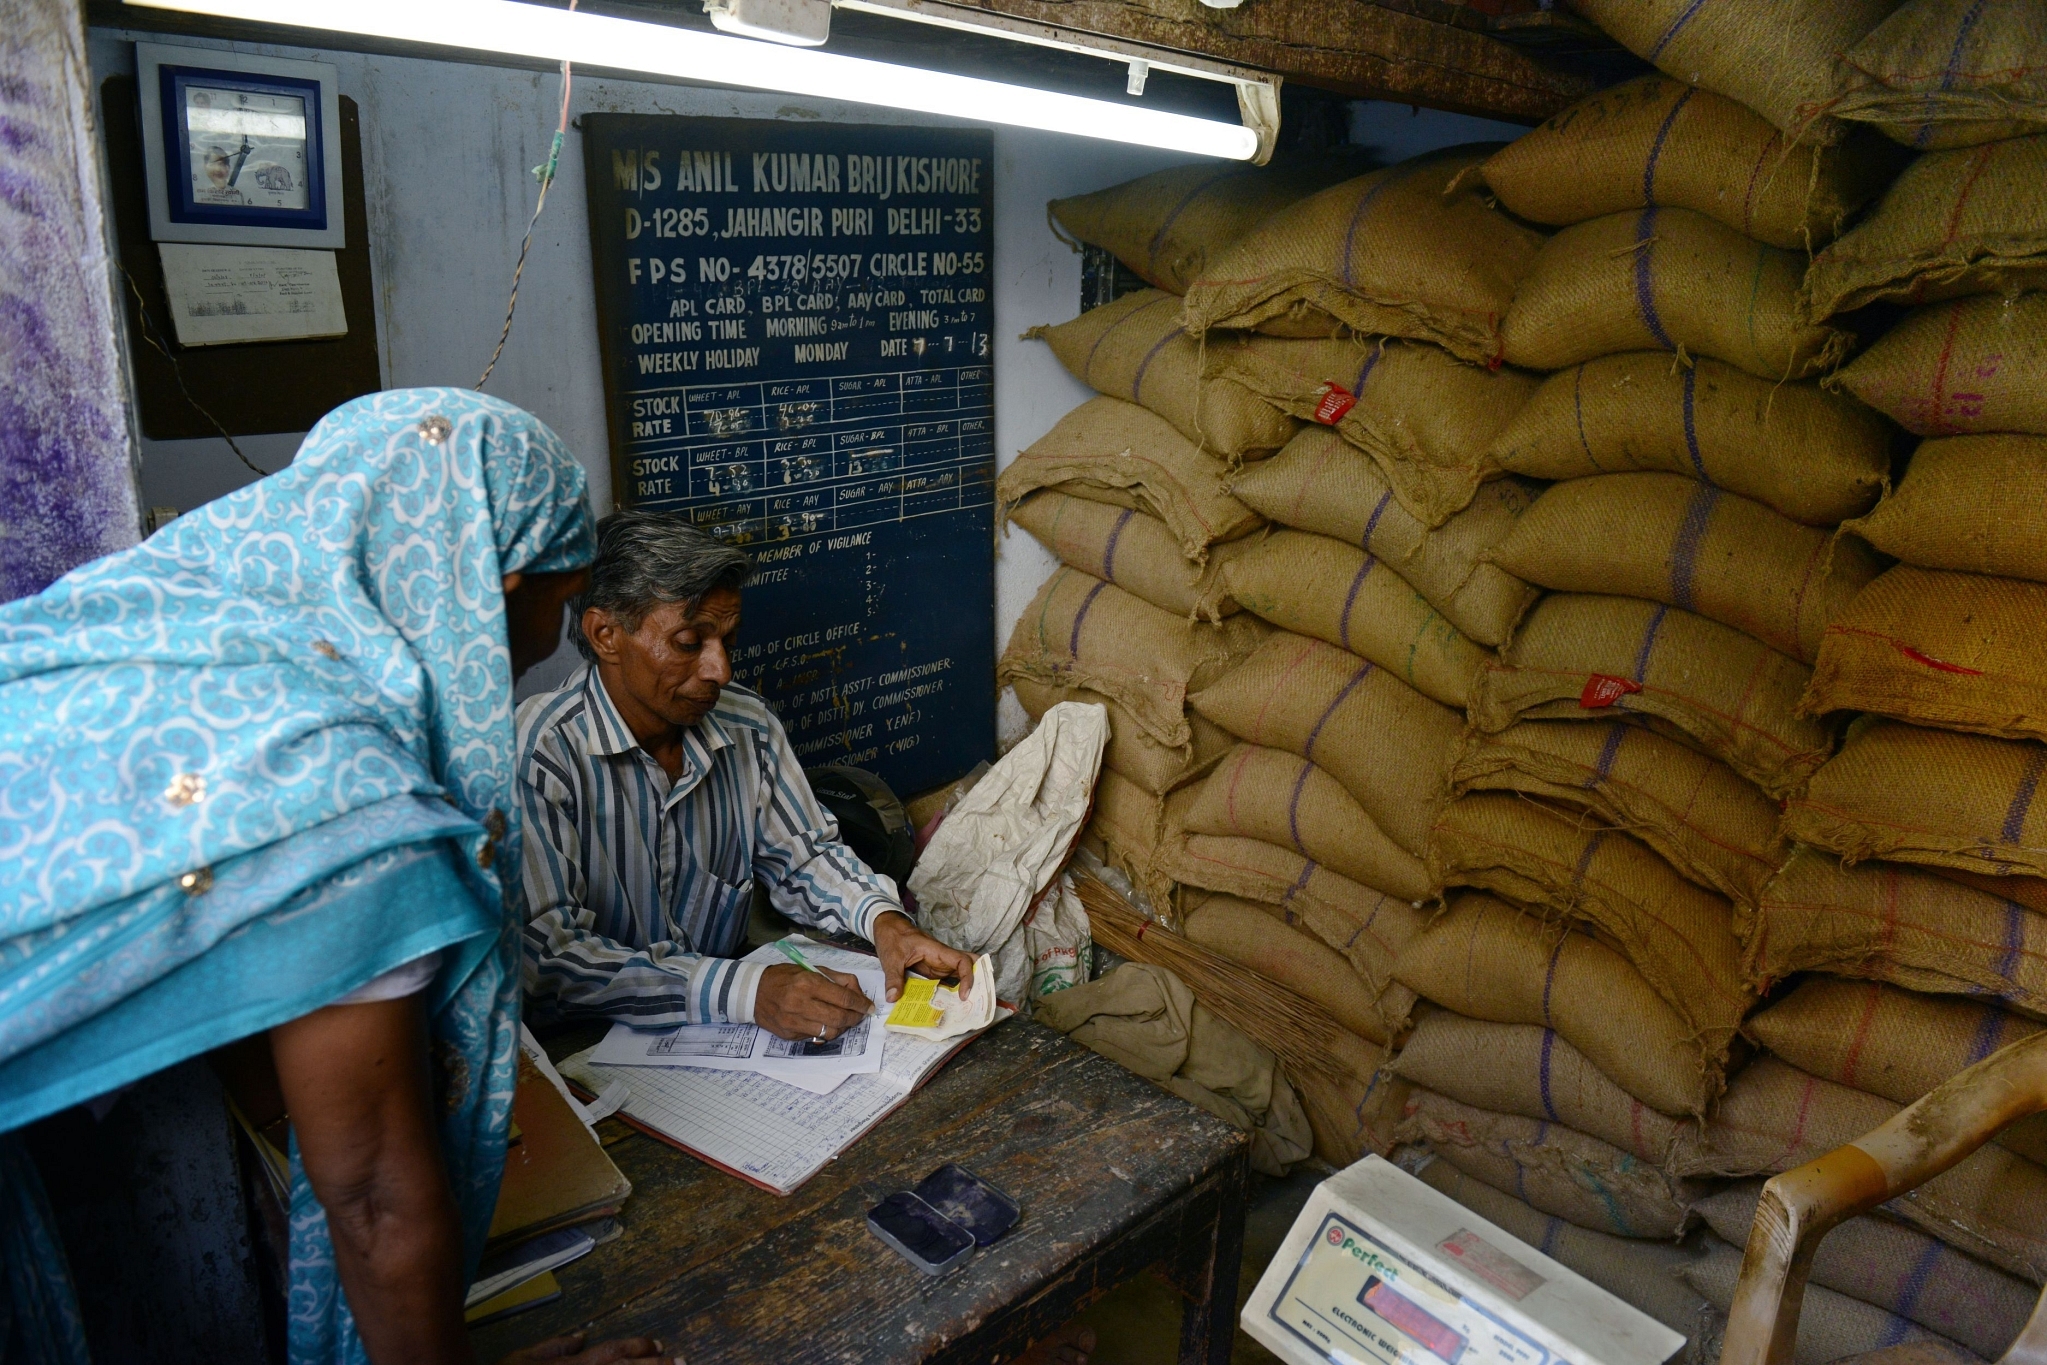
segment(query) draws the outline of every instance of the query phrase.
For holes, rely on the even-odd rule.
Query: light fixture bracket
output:
[[[796,46],[822,46],[830,37],[832,0],[704,0],[704,10],[714,27],[726,33]]]

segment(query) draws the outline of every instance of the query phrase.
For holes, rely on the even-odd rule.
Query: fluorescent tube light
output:
[[[1240,125],[963,76],[511,0],[125,0],[129,4],[247,21],[494,52],[846,101],[1097,138],[1226,159],[1249,160],[1257,152],[1257,134]]]

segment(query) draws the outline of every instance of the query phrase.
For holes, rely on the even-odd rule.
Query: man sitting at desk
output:
[[[738,961],[756,882],[778,911],[805,925],[852,932],[875,944],[893,1000],[908,968],[970,980],[973,958],[926,935],[903,913],[894,884],[861,864],[814,797],[781,724],[758,694],[732,684],[731,657],[752,561],[674,516],[623,511],[601,521],[589,586],[571,605],[569,633],[588,666],[559,690],[530,698],[517,710],[518,766],[524,817],[525,981],[528,996],[544,1014],[608,1017],[646,1028],[717,1022],[754,1022],[783,1038],[830,1040],[857,1023],[871,1007],[851,976]]]

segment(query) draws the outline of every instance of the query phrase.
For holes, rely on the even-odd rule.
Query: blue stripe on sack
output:
[[[1161,337],[1146,354],[1137,369],[1131,385],[1131,401],[1140,402],[1139,395],[1144,377],[1152,361],[1166,345],[1177,338],[1186,336],[1184,328],[1176,327]]]
[[[1696,15],[1706,4],[1708,0],[1692,0],[1691,4],[1678,17],[1644,56],[1645,60],[1654,63],[1663,50]]]
[[[1290,904],[1293,897],[1305,888],[1318,864],[1312,858],[1304,858],[1303,868],[1296,880],[1283,894],[1281,902],[1283,906]]]
[[[1552,1255],[1564,1223],[1562,1219],[1552,1216],[1547,1220],[1539,1249],[1547,1255]]]
[[[1350,390],[1354,398],[1361,397],[1365,384],[1376,367],[1383,352],[1383,344],[1371,347]]]
[[[1362,566],[1355,576],[1345,599],[1339,624],[1341,642],[1346,651],[1350,650],[1350,614],[1363,583],[1378,563],[1376,557],[1368,553]]]
[[[1155,271],[1157,267],[1157,254],[1168,233],[1179,217],[1195,199],[1207,190],[1220,183],[1249,173],[1242,168],[1233,167],[1221,170],[1215,177],[1204,180],[1189,191],[1169,213],[1161,223],[1147,247],[1147,260]]]
[[[1568,933],[1559,939],[1552,951],[1546,970],[1542,993],[1542,1014],[1545,1025],[1551,1024],[1550,1000],[1558,963],[1563,949],[1568,939]]]
[[[1646,671],[1654,644],[1668,610],[1667,606],[1658,603],[1652,615],[1631,674],[1631,680],[1639,684],[1644,682]]]
[[[1895,1315],[1886,1326],[1880,1345],[1886,1347],[1899,1344],[1906,1339],[1913,1325],[1910,1319],[1935,1271],[1945,1249],[1943,1242],[1934,1241],[1913,1264],[1901,1285]]]
[[[1295,850],[1305,854],[1298,824],[1298,803],[1306,782],[1314,769],[1310,762],[1303,760],[1289,799],[1288,816],[1289,831]]]
[[[2004,952],[1998,961],[1997,972],[2005,982],[2016,984],[2016,973],[2024,940],[2024,927],[2028,912],[2018,903],[2006,899],[2004,903],[2006,915]]]
[[[1928,95],[1925,110],[1925,119],[1914,135],[1913,145],[1915,150],[1924,150],[1933,130],[1932,116],[1936,106],[1936,95],[1951,91],[1959,71],[1966,42],[1986,6],[1987,0],[1977,0],[1958,24],[1955,38],[1937,91]]]
[[[1136,514],[1134,509],[1124,509],[1114,526],[1105,544],[1102,560],[1102,579],[1113,580],[1115,576],[1113,566],[1121,536]],[[1075,634],[1075,644],[1071,652],[1077,656],[1077,642],[1078,624],[1076,621]]]
[[[1577,430],[1582,449],[1590,463],[1596,468],[1600,468],[1597,460],[1593,453],[1586,435],[1582,407],[1582,377],[1586,366],[1580,365],[1574,369],[1573,396]]]
[[[1638,308],[1645,326],[1655,341],[1665,350],[1675,350],[1676,346],[1663,326],[1654,302],[1652,265],[1654,229],[1658,210],[1653,205],[1644,209],[1638,220],[1634,258],[1635,284]]]
[[[1088,592],[1076,614],[1070,634],[1069,649],[1069,656],[1077,660],[1079,643],[1085,619],[1093,603],[1108,584],[1103,581],[1097,581],[1093,588]]]
[[[1687,86],[1672,107],[1657,132],[1645,163],[1643,182],[1643,199],[1645,205],[1655,205],[1654,182],[1655,172],[1666,140],[1677,116],[1695,92],[1696,87]]]
[[[1985,1059],[2000,1046],[2008,1016],[2005,1010],[1996,1006],[1986,1006],[1985,1017],[1979,1025],[1975,1036],[1972,1040],[1967,1054],[1970,1065]],[[2023,913],[2022,909],[2014,903],[2006,902],[2008,915]],[[2009,979],[2009,972],[2001,969],[2000,974]]]
[[[1556,1036],[1554,1030],[1545,1028],[1542,1039],[1539,1069],[1539,1090],[1542,1106],[1548,1119],[1561,1122],[1561,1117],[1554,1108],[1551,1089],[1551,1063],[1554,1040]]]
[[[1698,557],[1711,516],[1721,492],[1712,484],[1700,484],[1691,495],[1677,535],[1672,558],[1671,593],[1676,605],[1686,610],[1695,610],[1695,579]]]
[[[1589,839],[1574,869],[1571,884],[1574,893],[1581,888],[1592,863],[1610,830],[1602,828]]]
[[[1093,386],[1092,367],[1098,351],[1107,338],[1122,327],[1162,304],[1177,304],[1177,299],[1170,297],[1157,300],[1138,309],[1115,322],[1098,334],[1091,346],[1082,371],[1083,382]]]
[[[1610,775],[1619,750],[1629,729],[1625,723],[1615,722],[1603,743],[1595,765],[1593,778],[1582,784],[1585,789],[1597,788]]]
[[[1371,539],[1382,515],[1392,502],[1393,495],[1390,489],[1380,497],[1368,520],[1367,525],[1360,539],[1360,548],[1369,552]]]
[[[1365,659],[1353,678],[1343,687],[1311,729],[1303,747],[1303,756],[1313,762],[1316,744],[1323,728],[1335,712],[1350,695],[1374,670],[1376,665]]]
[[[2009,844],[2018,842],[2044,766],[2047,766],[2047,747],[2036,742],[2032,745],[2026,766],[2000,831],[2003,842]]]
[[[1685,368],[1682,383],[1682,422],[1687,452],[1698,479],[1708,483],[1713,482],[1705,469],[1697,435],[1695,410],[1696,366]]]
[[[1355,207],[1346,231],[1340,277],[1347,285],[1355,285],[1352,273],[1355,238],[1360,225],[1377,198],[1393,185],[1414,174],[1417,167],[1399,171],[1389,170],[1381,181],[1360,197]]]

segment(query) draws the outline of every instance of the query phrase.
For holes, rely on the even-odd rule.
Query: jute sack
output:
[[[1175,535],[1185,558],[1204,563],[1211,544],[1235,540],[1258,528],[1261,519],[1222,489],[1225,467],[1217,458],[1201,452],[1162,418],[1144,408],[1109,397],[1097,397],[1073,410],[1002,472],[997,481],[997,501],[1007,509],[1038,488],[1054,488],[1071,495],[1146,512],[1163,520]]]
[[[1747,1025],[1754,1037],[1773,1053],[1806,1072],[1907,1105],[1998,1050],[2042,1031],[2042,1025],[1977,1000],[1908,991],[1880,983],[1813,975],[1778,1002],[1752,1016]],[[2034,1115],[2005,1128],[1993,1141],[2036,1162],[2047,1161],[2047,1116]]]
[[[1218,624],[1191,622],[1149,604],[1112,585],[1068,567],[1059,568],[1022,613],[997,668],[999,683],[1023,678],[1048,684],[1081,686],[1120,701],[1154,739],[1167,746],[1184,746],[1193,741],[1184,706],[1187,695],[1220,677],[1251,654],[1270,629],[1247,613],[1228,617]]]
[[[1651,208],[1601,217],[1563,230],[1543,246],[1521,283],[1503,327],[1503,355],[1508,364],[1554,371],[1614,353],[1653,350],[1715,357],[1767,380],[1797,379],[1834,370],[1855,343],[1851,332],[1803,321],[1797,295],[1805,268],[1805,255],[1758,243],[1715,220],[1685,208]]]
[[[1364,168],[1355,156],[1333,156],[1260,167],[1208,162],[1170,168],[1097,192],[1051,201],[1047,212],[1073,238],[1105,249],[1148,283],[1176,294],[1184,293],[1212,257],[1277,211],[1329,185],[1356,176]]]
[[[1807,1074],[1772,1056],[1761,1056],[1734,1077],[1707,1124],[1680,1137],[1673,1169],[1684,1175],[1752,1175],[1780,1173],[1814,1160],[1871,1132],[1899,1112],[1900,1104]],[[1884,1212],[1904,1219],[1948,1244],[2036,1282],[2047,1272],[2047,1170],[1992,1143],[1979,1148],[1942,1174],[1882,1206]]]
[[[1557,1123],[1597,1138],[1656,1167],[1662,1167],[1683,1124],[1649,1108],[1595,1068],[1585,1056],[1553,1030],[1534,1025],[1497,1023],[1469,1018],[1439,1008],[1423,1014],[1392,1063],[1393,1070],[1417,1086],[1477,1108]]]
[[[1804,663],[1815,660],[1824,630],[1881,571],[1882,561],[1862,543],[1796,523],[1764,505],[1678,473],[1616,473],[1566,480],[1545,490],[1494,552],[1495,561],[1512,574],[1555,591],[1625,595],[1666,603],[1733,627]]]
[[[1205,567],[1185,558],[1172,531],[1156,516],[1047,489],[1028,495],[1011,510],[1010,517],[1067,565],[1122,588],[1150,604],[1183,617],[1217,620],[1239,610],[1220,585],[1221,565],[1247,545],[1242,540],[1212,549]]]
[[[1239,667],[1188,700],[1199,713],[1244,741],[1299,754],[1334,776],[1397,844],[1420,857],[1436,812],[1448,795],[1448,772],[1464,722],[1460,714],[1427,698],[1386,670],[1324,642],[1278,631]]]
[[[1962,1365],[1974,1359],[1956,1343],[1877,1306],[1820,1285],[1815,1278],[1803,1291],[1793,1356],[1796,1365],[1819,1365],[1896,1346],[1934,1348],[1934,1354],[1913,1354],[1911,1359],[1925,1365],[1942,1360]],[[1701,1257],[1679,1270],[1680,1279],[1724,1313],[1731,1310],[1745,1252],[1741,1247],[1713,1237],[1704,1240]]]
[[[1035,721],[1054,705],[1066,701],[1103,705],[1109,714],[1110,736],[1104,755],[1104,765],[1145,790],[1162,795],[1203,776],[1234,745],[1234,737],[1195,712],[1185,714],[1190,731],[1189,746],[1168,746],[1155,739],[1129,709],[1112,697],[1080,687],[1069,687],[1018,677],[1010,682],[1025,712]]]
[[[1213,334],[1204,373],[1233,382],[1290,415],[1334,429],[1378,464],[1401,506],[1425,526],[1438,526],[1468,505],[1487,473],[1481,456],[1541,382],[1517,371],[1468,364],[1430,344],[1353,337],[1301,340],[1251,336],[1218,346]]]
[[[1879,193],[1898,162],[1880,139],[1853,136],[1837,147],[1786,146],[1782,134],[1765,119],[1732,99],[1655,73],[1612,86],[1577,103],[1492,155],[1481,168],[1486,181],[1508,210],[1533,221],[1560,227],[1653,204],[1685,208],[1709,215],[1751,238],[1785,249],[1809,250],[1834,238],[1847,218]]]
[[[1555,1123],[1485,1111],[1417,1087],[1409,1101],[1401,1137],[1426,1143],[1435,1154],[1471,1177],[1523,1198],[1532,1206],[1583,1227],[1621,1237],[1671,1239],[1681,1235],[1691,1220],[1689,1208],[1704,1190],[1596,1138]]]
[[[1294,1081],[1313,1130],[1316,1156],[1339,1168],[1355,1163],[1368,1154],[1386,1155],[1392,1151],[1411,1088],[1406,1083],[1383,1073],[1368,1080],[1304,1070]]]
[[[1230,561],[1224,572],[1225,587],[1240,605],[1284,630],[1317,638],[1376,663],[1431,699],[1456,708],[1468,704],[1471,684],[1491,653],[1466,636],[1392,568],[1368,553],[1329,537],[1282,528]]]
[[[1845,526],[1884,553],[1920,567],[2047,581],[2047,436],[1989,435],[1929,439],[1920,444],[1896,490],[1869,514]]]
[[[1709,1057],[1723,1058],[1754,998],[1746,985],[1729,901],[1682,878],[1645,844],[1581,815],[1565,815],[1517,794],[1487,792],[1460,797],[1446,805],[1431,835],[1429,870],[1444,884],[1481,886],[1519,904],[1591,925],[1601,938],[1615,946],[1695,1032]]]
[[[1674,1276],[1696,1256],[1689,1247],[1669,1246],[1592,1231],[1543,1213],[1522,1200],[1468,1176],[1444,1159],[1432,1159],[1416,1173],[1417,1177],[1505,1232],[1596,1284],[1675,1331],[1691,1336],[1701,1331],[1702,1316],[1714,1311],[1700,1295]]]
[[[1832,112],[1836,117],[1870,123],[1897,141],[1918,151],[1987,143],[2047,129],[2047,15],[2032,4],[1979,3],[1975,0],[1911,0],[1849,50],[1839,72]]]
[[[1234,961],[1324,1007],[1345,1028],[1374,1042],[1384,1043],[1389,1036],[1376,991],[1354,971],[1343,956],[1306,932],[1289,927],[1265,905],[1221,894],[1208,897],[1186,917],[1185,934],[1189,940]]]
[[[1701,1113],[1723,1086],[1722,1062],[1703,1055],[1697,1034],[1621,954],[1582,932],[1566,932],[1489,895],[1468,892],[1454,897],[1448,910],[1419,931],[1397,955],[1394,976],[1422,997],[1471,1018],[1552,1028],[1616,1084],[1660,1113],[1675,1116]]]
[[[1412,992],[1392,979],[1393,964],[1401,948],[1419,931],[1427,916],[1412,903],[1359,884],[1276,844],[1243,837],[1190,834],[1165,863],[1165,871],[1179,882],[1265,905],[1286,923],[1307,932],[1340,954],[1377,995],[1390,1032],[1404,1028],[1415,999]]]
[[[2047,291],[2013,297],[1973,296],[1916,309],[1847,366],[1823,382],[1844,390],[1921,436],[2000,432],[2047,434]]]
[[[1813,970],[1889,983],[1911,991],[1985,997],[2035,1016],[2047,1017],[2047,918],[2012,901],[1901,863],[1865,863],[1846,868],[1831,854],[1809,848],[1797,850],[1767,889],[1756,911],[1739,919],[1751,980],[1765,992],[1794,972]]]
[[[1493,444],[1486,458],[1496,468],[1538,479],[1567,479],[1640,470],[1686,474],[1771,506],[1796,522],[1828,527],[1870,509],[1889,479],[1891,428],[1880,415],[1852,399],[1809,384],[1782,384],[1758,378],[1730,365],[1703,356],[1684,366],[1663,351],[1608,355],[1551,376]]]
[[[2047,672],[2040,667],[2041,631],[2047,624],[2047,584],[1968,573],[1951,573],[1897,565],[1869,584],[1828,628],[1803,705],[1814,714],[1847,708],[1897,717],[1922,724],[2010,738],[2047,739]]]
[[[1070,322],[1032,329],[1024,335],[1044,339],[1069,373],[1098,392],[1144,406],[1164,418],[1201,449],[1229,460],[1262,458],[1285,445],[1297,424],[1257,396],[1224,377],[1204,382],[1201,375],[1201,349],[1181,328],[1179,297],[1157,290],[1143,290],[1090,310]]]
[[[1750,636],[1696,614],[1639,599],[1583,594],[1553,594],[1540,599],[1503,653],[1503,661],[1482,673],[1472,691],[1469,716],[1481,731],[1496,732],[1525,719],[1603,719],[1619,714],[1697,746],[1777,798],[1797,792],[1833,749],[1830,729],[1795,712],[1810,670]]]
[[[1922,156],[1906,169],[1870,216],[1815,257],[1803,286],[1802,305],[1808,318],[1819,319],[1884,300],[1914,305],[1975,294],[2011,295],[2047,286],[2047,133]]]
[[[1631,51],[1677,79],[1726,96],[1754,110],[1797,141],[1825,145],[1839,141],[1847,129],[1828,115],[1834,96],[1833,75],[1837,61],[1897,9],[1901,0],[1841,0],[1786,6],[1779,0],[1722,0],[1706,5],[1693,0],[1574,0],[1578,12]]]
[[[1185,323],[1197,335],[1213,329],[1256,329],[1275,336],[1331,336],[1346,331],[1428,340],[1473,363],[1492,364],[1500,358],[1499,324],[1543,236],[1490,206],[1474,185],[1446,192],[1453,179],[1488,156],[1498,144],[1474,144],[1434,151],[1324,190],[1274,216],[1217,256],[1186,292]]]
[[[1839,1224],[1819,1243],[1811,1268],[1811,1283],[1899,1315],[1954,1340],[1986,1359],[1996,1360],[2020,1331],[2038,1298],[2037,1288],[2003,1271],[1965,1255],[1903,1223],[1879,1216],[1863,1215]],[[1741,1181],[1701,1200],[1695,1207],[1717,1236],[1732,1246],[1746,1246],[1763,1182]]]
[[[1850,859],[1885,858],[1995,875],[2047,876],[2047,803],[2034,800],[2041,775],[2047,768],[2047,747],[2036,741],[1993,738],[1885,721],[1864,721],[1853,727],[1841,752],[1815,775],[1807,792],[1787,805],[1783,829],[1789,837]]]
[[[1274,458],[1248,468],[1231,481],[1230,491],[1254,510],[1282,525],[1346,541],[1391,566],[1460,631],[1482,645],[1499,646],[1538,592],[1485,559],[1535,497],[1537,485],[1513,477],[1479,485],[1469,505],[1432,530],[1397,501],[1385,475],[1346,440],[1327,429],[1305,428]]]
[[[1642,727],[1616,720],[1593,723],[1531,720],[1490,735],[1475,731],[1467,735],[1452,772],[1453,792],[1516,791],[1556,804],[1582,808],[1644,842],[1682,875],[1729,898],[1753,904],[1788,852],[1778,831],[1779,808],[1760,789],[1717,760]]]
[[[1152,911],[1171,925],[1179,918],[1174,884],[1162,866],[1185,840],[1182,818],[1192,799],[1192,790],[1184,788],[1166,797],[1157,796],[1106,768],[1097,779],[1091,816],[1082,832],[1081,843],[1105,863],[1123,872],[1150,903]]]
[[[1338,781],[1309,761],[1287,751],[1245,744],[1237,746],[1204,780],[1187,818],[1188,833],[1249,838],[1287,847],[1362,884],[1413,902],[1433,896],[1436,886],[1423,862],[1393,841]]]

